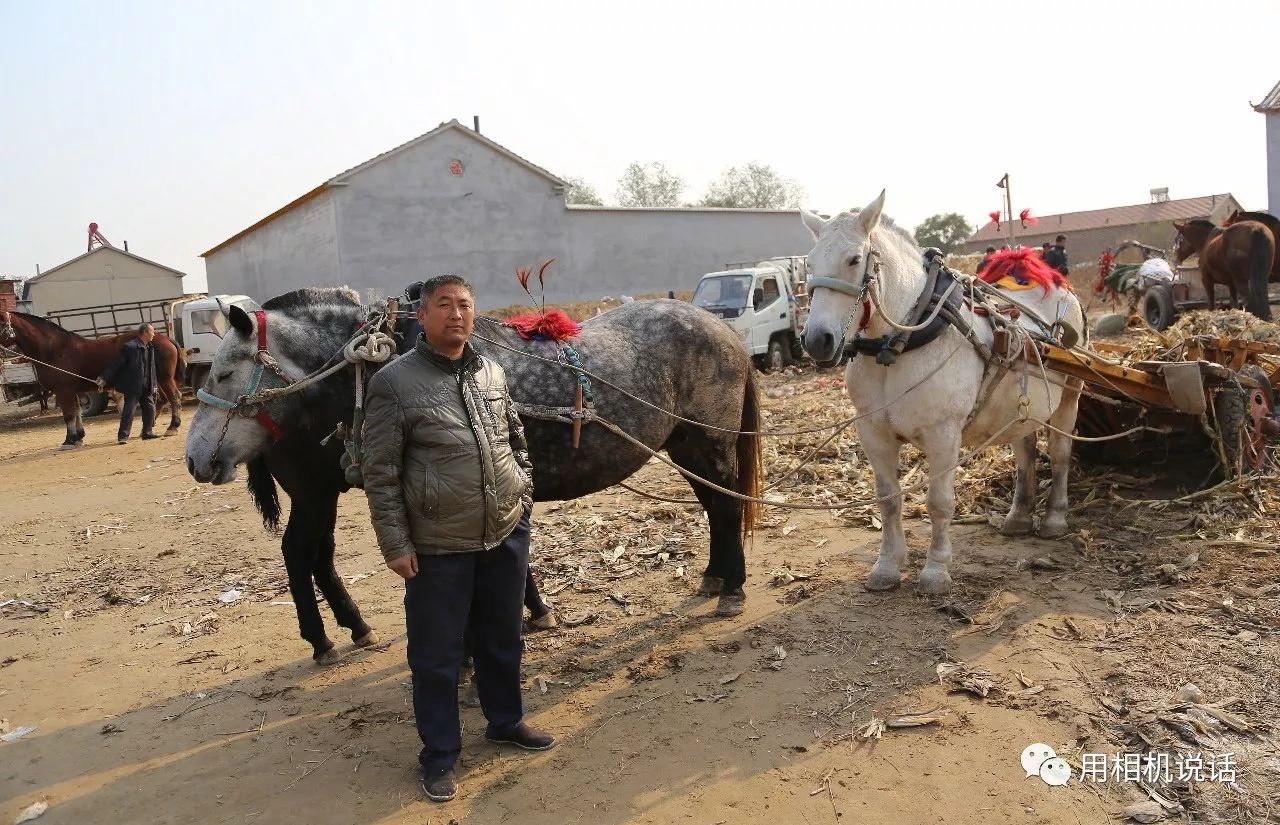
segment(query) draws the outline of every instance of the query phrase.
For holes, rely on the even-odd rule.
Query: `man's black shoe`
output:
[[[425,794],[431,801],[439,803],[449,801],[455,797],[457,788],[454,770],[450,769],[441,773],[437,773],[423,779],[421,784]]]
[[[510,744],[531,751],[544,751],[554,747],[557,743],[555,738],[551,735],[521,722],[513,728],[503,732],[498,732],[491,730],[486,730],[486,739],[491,742],[502,744]]]

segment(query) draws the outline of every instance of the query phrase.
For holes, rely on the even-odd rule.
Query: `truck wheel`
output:
[[[189,385],[193,392],[202,388],[210,371],[210,367],[198,366],[189,366],[187,372]]]
[[[1154,329],[1158,331],[1164,331],[1173,323],[1176,313],[1171,291],[1167,286],[1160,285],[1149,288],[1143,300],[1143,315],[1147,323]]]
[[[92,391],[78,393],[78,400],[82,417],[90,417],[99,415],[106,409],[108,402],[108,395],[103,392]]]
[[[775,337],[770,342],[768,350],[764,358],[764,362],[765,372],[780,372],[790,363],[789,354],[781,339]]]

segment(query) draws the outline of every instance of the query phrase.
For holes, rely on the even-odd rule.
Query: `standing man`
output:
[[[980,261],[977,267],[976,271],[979,275],[990,263],[990,259],[996,252],[995,246],[988,246],[985,251],[984,257]]]
[[[159,438],[153,431],[155,416],[154,394],[157,387],[153,343],[155,332],[151,324],[143,323],[138,327],[137,337],[125,343],[120,353],[96,381],[99,389],[111,386],[122,394],[117,444],[126,445],[131,432],[135,404],[141,405],[142,414],[142,439],[147,440]]]
[[[364,484],[375,532],[388,567],[405,579],[405,606],[416,725],[423,745],[420,755],[423,791],[432,801],[445,802],[456,794],[454,766],[462,748],[457,694],[465,631],[470,631],[480,702],[488,723],[486,739],[531,750],[547,750],[555,744],[555,738],[524,723],[521,691],[522,623],[532,503],[532,471],[522,425],[513,408],[502,366],[478,354],[468,342],[474,322],[473,287],[458,275],[443,275],[424,282],[416,315],[423,331],[413,349],[379,371],[370,382],[364,431]]]
[[[1066,243],[1066,236],[1060,234],[1055,239],[1054,245],[1049,248],[1044,257],[1047,264],[1052,268],[1058,271],[1065,276],[1069,276],[1069,268],[1067,254],[1065,247]]]

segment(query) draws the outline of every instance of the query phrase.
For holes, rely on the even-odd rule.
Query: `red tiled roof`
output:
[[[1201,197],[1181,199],[1046,216],[1039,216],[1039,226],[1019,229],[1019,234],[1068,233],[1117,226],[1127,226],[1208,217],[1223,200],[1233,197],[1229,194],[1221,194]],[[989,222],[968,239],[967,243],[1004,240],[1006,232],[997,229],[995,222]]]

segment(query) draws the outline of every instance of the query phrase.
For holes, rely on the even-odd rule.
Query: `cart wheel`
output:
[[[90,391],[78,393],[78,400],[82,417],[90,417],[99,415],[106,409],[108,402],[108,395],[104,392]]]
[[[1258,381],[1260,388],[1245,388],[1233,383],[1223,387],[1214,400],[1214,412],[1226,466],[1224,474],[1229,477],[1263,469],[1271,463],[1270,448],[1264,424],[1272,416],[1272,392],[1269,380],[1259,368],[1249,364],[1240,373]]]
[[[1173,323],[1176,313],[1171,291],[1168,287],[1160,285],[1151,287],[1146,293],[1143,300],[1143,316],[1147,323],[1154,329],[1158,331],[1164,331]]]

